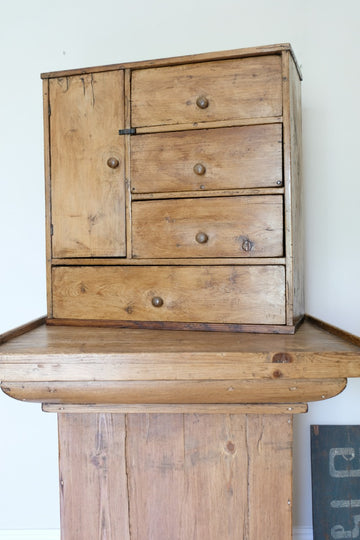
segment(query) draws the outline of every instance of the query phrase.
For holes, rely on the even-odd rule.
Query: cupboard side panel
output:
[[[284,163],[285,239],[286,261],[286,291],[287,313],[287,324],[296,324],[302,317],[304,313],[304,243],[302,201],[302,154],[301,131],[301,82],[296,67],[290,54],[286,51],[283,55],[283,100],[284,106],[283,119]]]
[[[50,158],[50,129],[49,120],[50,114],[49,91],[49,80],[43,80],[43,119],[44,141],[44,166],[45,188],[45,216],[46,238],[46,276],[47,298],[47,311],[48,317],[52,317],[52,297],[51,274],[51,258],[52,248],[51,225],[51,200],[50,169],[51,165]]]
[[[290,56],[289,74],[290,84],[290,116],[291,154],[292,158],[291,163],[292,189],[292,232],[293,254],[293,316],[295,324],[304,314],[305,309],[304,286],[304,230],[303,207],[302,153],[302,124],[301,101],[301,84],[295,63]]]

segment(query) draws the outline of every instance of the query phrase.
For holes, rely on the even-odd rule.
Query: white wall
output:
[[[306,278],[307,312],[356,334],[360,334],[360,290],[358,283],[360,272],[360,187],[358,167],[358,128],[360,124],[358,98],[360,81],[359,66],[360,41],[359,37],[360,3],[356,0],[239,0],[152,0],[103,0],[99,2],[92,0],[15,0],[0,3],[0,48],[1,70],[0,101],[0,221],[1,250],[0,279],[0,333],[45,313],[44,226],[41,83],[39,72],[284,42],[292,42],[304,75],[303,98],[306,240]],[[39,407],[15,402],[2,395],[0,399],[0,529],[56,528],[58,524],[56,428],[55,416],[42,414]],[[338,398],[310,406],[310,413],[298,418],[296,424],[296,458],[295,523],[302,526],[311,525],[311,510],[308,423],[360,423],[360,381],[352,381],[348,389]]]

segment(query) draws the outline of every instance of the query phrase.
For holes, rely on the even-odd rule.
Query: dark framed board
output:
[[[314,540],[321,540],[360,539],[360,426],[346,426],[312,425],[311,430],[312,495]]]

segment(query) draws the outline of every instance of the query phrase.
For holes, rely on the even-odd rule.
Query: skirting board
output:
[[[313,531],[312,527],[295,527],[293,531],[293,540],[313,540]]]
[[[57,529],[53,529],[47,530],[43,529],[39,530],[32,530],[24,529],[22,530],[0,530],[0,540],[60,540],[60,531]]]
[[[60,540],[60,531],[52,529],[53,530],[0,530],[0,540]],[[308,527],[299,527],[294,529],[293,536],[293,540],[313,540],[312,528]]]

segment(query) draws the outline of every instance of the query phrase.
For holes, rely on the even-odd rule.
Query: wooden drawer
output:
[[[132,75],[132,102],[131,106],[132,122],[133,127],[154,126],[223,120],[232,120],[245,118],[278,116],[282,115],[282,85],[281,56],[271,55],[230,60],[207,62],[155,68],[135,70]]]
[[[53,267],[53,301],[55,318],[119,320],[140,321],[163,321],[256,324],[285,324],[285,273],[283,266],[243,266],[185,267],[151,266],[148,267]]]
[[[230,257],[279,257],[283,255],[283,199],[281,195],[270,195],[268,196],[249,196],[162,200],[152,201],[134,201],[132,207],[133,257],[142,258]]]
[[[152,134],[134,136],[131,140],[131,189],[133,193],[169,192],[174,191],[235,189],[259,187],[275,187],[282,184],[282,124],[266,124],[264,125]]]

